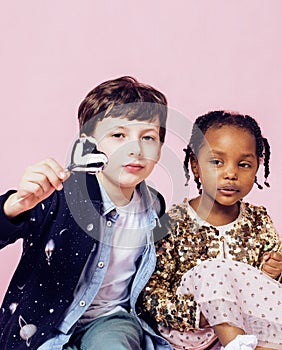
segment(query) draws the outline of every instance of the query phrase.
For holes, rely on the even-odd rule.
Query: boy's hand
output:
[[[272,278],[275,279],[281,274],[282,270],[282,260],[281,245],[280,243],[280,248],[278,252],[269,252],[265,253],[263,258],[264,260],[262,267],[262,271]]]
[[[57,163],[53,158],[49,158],[34,165],[27,167],[19,184],[17,192],[11,195],[6,201],[3,208],[6,215],[11,218],[16,216],[21,213],[30,209],[43,200],[56,190],[61,190],[63,187],[62,183],[69,175],[62,166]]]

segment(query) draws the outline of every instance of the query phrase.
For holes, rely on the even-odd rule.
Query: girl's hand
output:
[[[69,175],[62,166],[57,163],[54,159],[49,158],[34,165],[27,167],[18,186],[17,192],[11,195],[6,201],[3,208],[5,213],[9,218],[13,218],[21,213],[30,209],[49,196],[56,190],[61,190],[63,187],[63,181],[70,176]]]
[[[200,328],[206,328],[210,327],[208,322],[202,313],[200,313],[200,322],[199,324]]]
[[[263,258],[264,260],[262,266],[262,271],[272,278],[277,279],[280,275],[282,271],[282,261],[281,244],[278,252],[273,252],[275,251],[265,253]]]

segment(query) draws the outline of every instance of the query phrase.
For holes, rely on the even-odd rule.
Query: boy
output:
[[[90,350],[157,349],[172,349],[167,342],[154,334],[147,324],[136,315],[135,304],[139,294],[153,272],[156,260],[152,232],[165,208],[162,197],[147,187],[144,181],[150,174],[160,157],[161,145],[164,141],[167,112],[167,102],[164,95],[150,86],[144,85],[130,77],[122,77],[101,84],[88,93],[78,109],[81,136],[93,136],[97,142],[97,149],[107,155],[108,163],[103,172],[96,175],[84,173],[68,174],[54,159],[48,159],[28,168],[20,181],[17,191],[11,191],[0,197],[1,212],[0,217],[0,237],[1,247],[23,238],[23,255],[11,282],[2,306],[0,344],[1,350],[24,349],[55,350],[64,349],[71,350],[86,349]]]

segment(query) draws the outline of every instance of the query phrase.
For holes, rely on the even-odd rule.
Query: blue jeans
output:
[[[64,346],[63,350],[142,350],[143,331],[141,326],[136,319],[136,318],[129,313],[121,311],[110,315],[97,318],[88,325],[78,328],[71,337],[69,342]]]

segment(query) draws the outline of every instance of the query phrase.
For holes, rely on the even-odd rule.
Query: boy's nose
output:
[[[134,156],[141,156],[142,154],[142,150],[141,141],[139,140],[136,140],[129,142],[128,147],[129,155]]]

